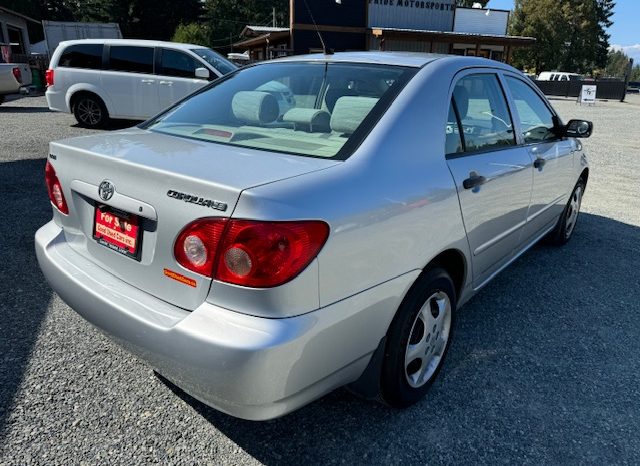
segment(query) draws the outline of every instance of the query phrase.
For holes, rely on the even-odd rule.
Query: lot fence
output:
[[[536,80],[535,83],[545,95],[550,96],[578,97],[581,92],[582,84],[592,84],[597,86],[597,90],[596,95],[598,99],[624,100],[626,93],[626,86],[624,81],[620,80],[594,81],[540,81]]]

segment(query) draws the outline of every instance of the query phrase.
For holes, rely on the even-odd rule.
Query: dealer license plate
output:
[[[100,244],[119,253],[140,261],[140,236],[139,217],[135,215],[113,209],[103,205],[98,205],[95,210],[94,229],[94,239]]]

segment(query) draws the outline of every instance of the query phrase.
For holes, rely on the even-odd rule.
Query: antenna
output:
[[[329,55],[333,54],[333,52],[327,49],[319,29],[317,24],[307,2],[307,0],[303,0],[308,13],[314,25],[315,29],[316,32],[318,36],[322,46],[323,52],[325,55]]]

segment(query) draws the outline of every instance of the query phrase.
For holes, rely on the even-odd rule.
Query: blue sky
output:
[[[640,16],[640,1],[636,0],[617,0],[613,18],[614,24],[609,31],[611,35],[610,43],[616,48],[623,49],[627,54],[635,59],[636,63],[640,64],[640,29],[638,26],[638,19]],[[487,6],[488,8],[505,9],[513,9],[514,0],[490,0]]]

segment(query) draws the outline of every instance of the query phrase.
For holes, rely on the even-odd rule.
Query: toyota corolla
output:
[[[52,142],[45,177],[54,217],[36,233],[36,254],[49,284],[75,311],[192,396],[235,417],[257,420],[279,417],[345,384],[367,397],[379,397],[394,408],[411,405],[424,396],[438,374],[451,341],[455,313],[477,291],[540,239],[561,245],[572,237],[590,171],[579,138],[590,136],[593,124],[578,119],[564,123],[535,85],[519,71],[498,62],[476,58],[387,52],[367,52],[293,57],[244,68],[218,80],[137,128]]]

